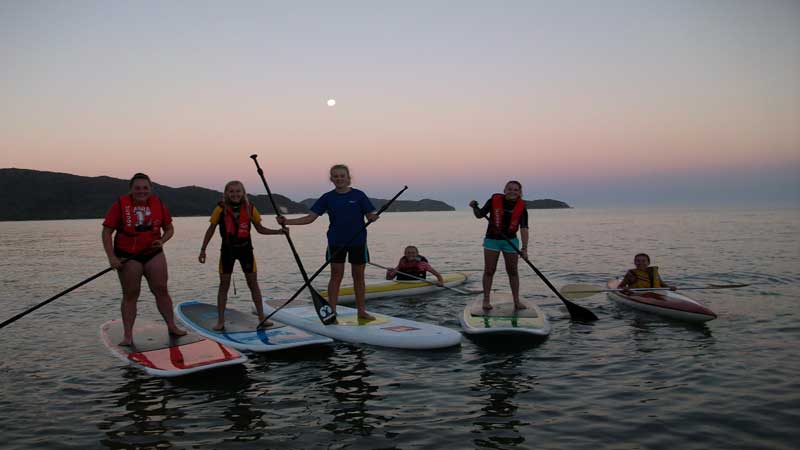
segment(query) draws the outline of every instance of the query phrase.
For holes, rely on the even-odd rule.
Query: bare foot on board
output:
[[[376,320],[374,319],[376,318],[368,313],[364,312],[362,313],[358,313],[358,319],[361,320],[365,321],[369,321]]]
[[[482,306],[483,310],[488,311],[492,309],[493,309],[493,307],[488,299],[484,299],[483,302]]]
[[[523,310],[528,308],[523,304],[519,302],[516,302],[514,305],[515,310]]]
[[[213,329],[211,330],[218,331],[223,331],[225,328],[224,322],[219,322],[211,328]]]
[[[179,337],[184,336],[188,333],[186,331],[176,326],[175,326],[171,328],[168,328],[169,332],[170,335]]]
[[[258,329],[265,329],[273,326],[274,324],[274,322],[268,320],[264,322],[262,318],[263,323],[260,322]]]
[[[124,339],[121,341],[120,341],[118,345],[120,346],[131,347],[133,346],[132,338],[128,338],[130,339]]]

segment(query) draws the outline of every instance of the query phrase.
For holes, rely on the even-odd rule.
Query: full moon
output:
[[[333,107],[331,106],[335,106],[336,102],[336,100],[334,99],[328,99],[327,101],[327,105]]]

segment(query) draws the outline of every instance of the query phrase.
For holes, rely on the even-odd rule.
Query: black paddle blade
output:
[[[324,297],[321,296],[313,287],[309,286],[309,288],[314,306],[319,318],[324,325],[329,325],[337,322],[336,315],[331,306]]]
[[[563,302],[567,308],[572,320],[583,322],[590,322],[599,320],[599,318],[591,311],[574,303],[563,298],[561,298]]]

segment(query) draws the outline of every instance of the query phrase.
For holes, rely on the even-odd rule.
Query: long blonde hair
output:
[[[224,189],[223,194],[223,202],[227,205],[233,205],[228,196],[227,192],[230,187],[237,184],[241,187],[243,193],[242,202],[245,206],[248,202],[246,190],[243,183],[238,180],[232,180],[227,182]]]

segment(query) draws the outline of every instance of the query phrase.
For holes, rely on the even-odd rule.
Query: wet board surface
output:
[[[327,326],[321,323],[312,305],[296,305],[292,303],[277,312],[273,317],[277,320],[301,329],[346,342],[355,343],[362,343],[386,347],[409,349],[434,349],[460,345],[461,333],[445,327],[370,312],[377,320],[367,321],[358,318],[356,309],[337,305],[337,323]],[[283,301],[264,301],[264,311],[267,315],[276,309],[271,305],[281,305]]]
[[[466,305],[460,317],[460,321],[466,334],[487,334],[492,333],[515,334],[530,334],[540,336],[547,336],[550,331],[550,325],[545,315],[534,302],[521,297],[520,302],[527,308],[518,310],[514,308],[512,293],[493,292],[490,299],[493,308],[485,311],[482,306],[483,298],[479,296]]]
[[[134,325],[132,346],[118,346],[123,336],[122,320],[116,319],[100,325],[100,334],[102,342],[114,355],[151,375],[166,377],[179,376],[225,366],[243,363],[248,359],[236,350],[191,332],[181,337],[169,335],[165,323],[137,319]]]
[[[217,322],[217,305],[208,304],[195,301],[179,303],[175,309],[177,317],[188,327],[193,331],[208,338],[239,350],[245,350],[257,352],[266,352],[306,346],[330,343],[332,339],[299,329],[274,320],[272,326],[256,329],[259,321],[256,316],[233,309],[227,308],[225,314],[225,329],[218,331],[211,329]]]

